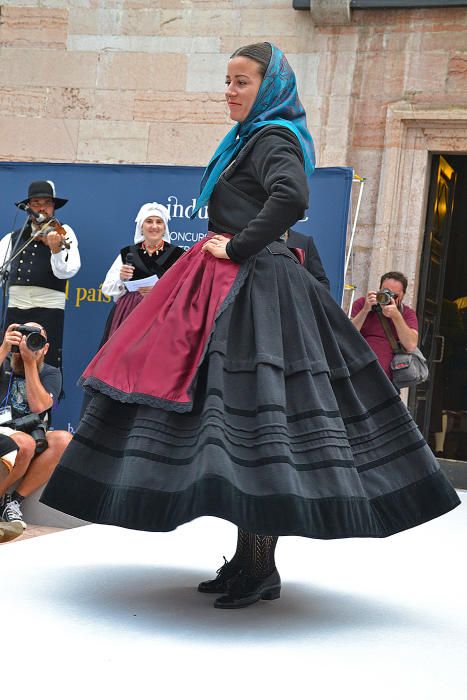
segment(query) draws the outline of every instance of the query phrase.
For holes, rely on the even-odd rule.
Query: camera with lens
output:
[[[46,422],[41,417],[39,414],[31,413],[16,419],[3,423],[3,426],[9,427],[17,431],[21,431],[30,434],[35,441],[36,445],[35,454],[40,454],[48,448],[48,444],[46,436],[47,426]]]
[[[383,289],[376,292],[376,299],[377,303],[371,307],[373,311],[381,311],[381,306],[385,306],[390,304],[392,299],[396,300],[398,295],[388,288]]]
[[[26,336],[26,344],[29,349],[34,352],[42,349],[45,345],[47,341],[41,332],[41,329],[35,326],[23,325],[18,325],[14,330]],[[20,348],[16,345],[12,345],[11,350],[14,353],[18,353]]]

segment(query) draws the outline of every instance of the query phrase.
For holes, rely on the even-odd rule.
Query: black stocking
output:
[[[236,551],[231,561],[231,563],[238,567],[242,569],[247,565],[249,560],[250,538],[250,533],[242,529],[238,528],[237,543]]]
[[[238,528],[237,548],[232,561],[250,575],[259,578],[264,578],[270,575],[275,569],[275,560],[274,555],[278,537],[274,536],[265,536],[247,532]]]

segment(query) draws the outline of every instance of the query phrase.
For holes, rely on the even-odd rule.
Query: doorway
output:
[[[417,307],[420,325],[420,346],[430,365],[430,381],[415,388],[409,393],[409,405],[416,421],[435,454],[455,485],[460,488],[467,488],[467,155],[438,154],[432,157],[431,173]]]

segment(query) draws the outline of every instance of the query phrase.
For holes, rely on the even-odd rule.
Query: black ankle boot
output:
[[[233,560],[229,562],[224,556],[224,564],[215,572],[218,574],[215,579],[202,582],[198,585],[198,591],[204,593],[216,593],[214,594],[224,593],[228,590],[227,585],[229,581],[239,573],[240,567],[235,564]]]
[[[242,571],[234,578],[229,581],[227,594],[216,599],[214,603],[214,607],[224,609],[233,609],[246,607],[255,603],[261,600],[272,600],[280,598],[281,580],[278,571],[275,569],[269,576],[262,578],[254,577],[243,571]]]

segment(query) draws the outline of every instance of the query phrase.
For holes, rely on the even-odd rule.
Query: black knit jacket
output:
[[[217,182],[209,202],[209,229],[217,233],[232,233],[235,237],[227,244],[227,253],[234,262],[240,263],[261,250],[267,245],[278,238],[303,216],[308,204],[309,195],[302,151],[296,136],[285,127],[264,127],[253,135],[231,164],[226,169]]]

